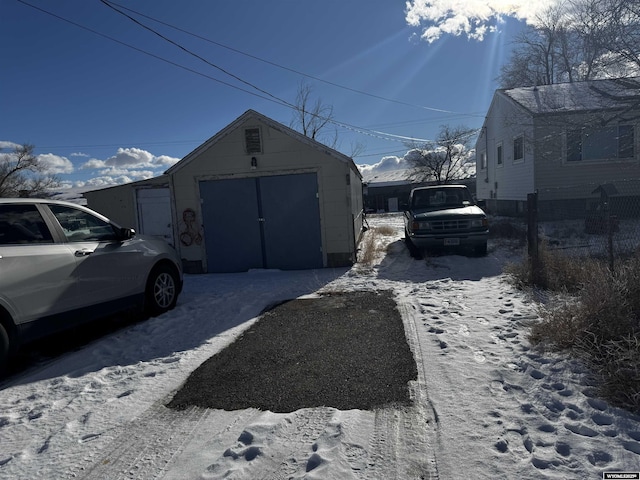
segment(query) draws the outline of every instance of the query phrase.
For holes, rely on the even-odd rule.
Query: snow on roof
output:
[[[621,79],[609,79],[547,85],[531,87],[524,87],[502,90],[503,94],[507,96],[535,114],[540,114],[622,108],[629,107],[635,104],[640,104],[640,77]]]
[[[377,186],[396,184],[409,184],[414,182],[410,179],[411,171],[412,170],[408,169],[399,168],[387,170],[374,169],[372,170],[367,168],[368,166],[361,165],[359,166],[363,179],[363,183],[374,184]]]

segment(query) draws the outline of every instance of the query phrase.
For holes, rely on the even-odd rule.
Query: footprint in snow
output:
[[[562,442],[557,442],[555,446],[555,449],[557,453],[564,457],[566,457],[570,456],[571,452],[571,448],[569,444]]]
[[[592,407],[597,410],[604,411],[606,410],[608,406],[606,402],[600,399],[591,397],[593,398],[587,398],[587,403]]]
[[[591,418],[596,425],[603,426],[608,426],[613,424],[614,420],[611,416],[600,413],[595,413]]]
[[[485,363],[486,359],[486,358],[482,351],[475,351],[474,354],[474,360],[478,363],[483,364],[481,363]]]
[[[626,442],[622,442],[623,447],[627,450],[633,453],[640,455],[640,443],[628,441],[624,441]]]
[[[529,374],[531,377],[537,380],[543,379],[545,376],[545,374],[539,371],[534,369]]]
[[[601,451],[595,451],[590,453],[587,457],[588,460],[593,466],[600,467],[606,466],[608,464],[614,459],[609,453]]]
[[[564,424],[565,428],[570,431],[578,435],[589,437],[595,437],[599,435],[598,432],[584,425],[578,424],[577,425],[571,424]]]
[[[135,392],[133,391],[135,390],[130,389],[130,390],[125,391],[118,395],[115,397],[119,399],[130,395]]]

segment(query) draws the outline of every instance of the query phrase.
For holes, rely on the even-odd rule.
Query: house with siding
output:
[[[484,200],[489,211],[496,214],[517,215],[526,209],[527,194],[538,192],[538,211],[541,218],[580,218],[601,200],[597,193],[601,185],[612,185],[617,195],[611,198],[611,208],[618,215],[637,215],[640,210],[640,150],[638,142],[640,131],[640,77],[636,77],[496,90],[476,144],[476,195],[479,200]]]
[[[363,224],[362,177],[352,159],[257,112],[249,110],[186,156],[159,177],[109,188],[85,192],[88,206],[123,226],[134,227],[138,232],[163,238],[175,247],[182,259],[186,272],[236,272],[263,268],[288,270],[344,266],[354,264]]]

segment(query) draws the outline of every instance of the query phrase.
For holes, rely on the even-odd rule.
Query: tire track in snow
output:
[[[100,454],[99,460],[90,469],[72,474],[72,477],[79,477],[88,480],[99,480],[134,479],[141,480],[162,478],[167,468],[193,436],[200,424],[207,420],[209,416],[214,415],[217,411],[193,407],[179,412],[159,405],[149,409],[142,417],[122,428],[122,433],[114,439],[104,453]],[[250,410],[239,411],[232,423],[221,422],[221,432],[230,428],[237,423],[260,413]]]
[[[439,479],[438,466],[433,442],[438,438],[438,417],[435,408],[428,395],[426,380],[426,359],[422,350],[416,315],[412,313],[412,309],[400,296],[396,294],[398,306],[405,328],[405,334],[410,348],[413,353],[418,369],[418,381],[411,384],[411,391],[413,400],[412,415],[405,416],[405,424],[404,429],[408,436],[406,444],[410,445],[425,446],[424,452],[420,452],[420,458],[413,458],[411,462],[407,462],[410,469],[412,467],[423,473],[420,477],[412,476],[415,472],[407,472],[404,478]],[[412,458],[411,451],[406,458]]]
[[[396,293],[396,299],[404,325],[406,338],[418,367],[418,381],[410,384],[411,406],[392,406],[375,410],[375,421],[369,443],[366,468],[353,472],[357,477],[364,480],[393,479],[403,479],[435,480],[439,479],[438,467],[434,447],[438,437],[438,429],[437,414],[433,405],[428,396],[425,371],[425,358],[421,348],[416,315],[412,313],[412,306],[408,304]],[[399,271],[410,266],[399,262],[395,264]],[[393,282],[379,282],[387,288],[393,288]]]

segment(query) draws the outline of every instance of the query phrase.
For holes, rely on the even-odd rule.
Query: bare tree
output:
[[[323,143],[332,148],[337,145],[337,130],[332,122],[334,120],[333,111],[333,106],[324,104],[320,99],[312,100],[312,87],[307,83],[302,81],[299,85],[295,103],[296,108],[293,114],[293,118],[290,124],[291,127],[298,130],[306,136]]]
[[[597,0],[600,7],[605,13],[605,21],[608,27],[606,34],[601,40],[603,45],[620,56],[620,58],[632,65],[636,68],[636,73],[640,68],[640,5],[637,1],[621,0]]]
[[[504,65],[501,70],[500,81],[504,89],[519,86],[546,85],[558,82],[562,69],[560,50],[569,46],[569,39],[566,26],[563,22],[563,13],[560,7],[551,7],[537,17],[536,22],[537,26],[527,26],[514,40],[515,46],[511,60]],[[568,61],[568,56],[564,61]]]
[[[475,162],[470,158],[472,141],[477,133],[476,129],[471,129],[464,126],[451,127],[447,125],[443,125],[434,141],[418,146],[414,145],[409,153],[405,158],[411,167],[411,179],[420,182],[434,181],[439,184],[445,184],[471,177],[470,167]]]
[[[59,185],[59,181],[57,177],[46,172],[46,166],[39,161],[38,157],[33,154],[34,146],[25,144],[16,146],[13,152],[4,154],[0,156],[0,197],[15,197],[24,196],[29,197],[46,196],[50,196],[50,189],[57,187]]]
[[[626,0],[569,0],[544,11],[536,20],[536,26],[528,26],[515,40],[515,46],[510,60],[502,67],[499,80],[503,88],[552,84],[562,82],[583,81],[613,76],[627,76],[636,74],[640,66],[640,8],[637,3]],[[628,67],[635,64],[635,72]]]

